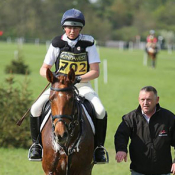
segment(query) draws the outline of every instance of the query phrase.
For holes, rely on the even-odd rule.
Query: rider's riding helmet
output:
[[[67,26],[72,26],[81,27],[85,26],[85,20],[84,16],[81,11],[80,11],[76,9],[69,9],[71,10],[67,10],[63,15],[61,22],[62,27]]]
[[[154,30],[150,30],[150,35],[154,35],[155,33],[155,31]]]

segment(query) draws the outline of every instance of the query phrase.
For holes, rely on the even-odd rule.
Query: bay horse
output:
[[[156,58],[157,52],[157,48],[155,43],[147,43],[150,45],[147,45],[147,50],[146,48],[148,59],[151,59],[151,67],[154,68],[155,68],[156,64]]]
[[[74,85],[75,77],[75,73],[72,68],[67,75],[58,74],[57,76],[54,76],[50,69],[47,69],[46,74],[47,80],[51,83],[50,94],[49,99],[51,107],[51,114],[47,122],[42,130],[41,135],[43,150],[42,166],[44,171],[46,175],[91,175],[92,169],[94,164],[93,162],[94,140],[94,135],[91,127],[80,102],[78,99],[78,91]]]

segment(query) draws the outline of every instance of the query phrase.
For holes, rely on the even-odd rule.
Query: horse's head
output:
[[[46,73],[46,77],[47,79],[51,84],[51,90],[49,99],[50,99],[52,115],[52,119],[55,136],[56,140],[59,145],[64,146],[68,144],[70,136],[72,132],[72,125],[74,121],[74,118],[73,113],[74,115],[75,93],[74,88],[75,74],[73,69],[71,69],[67,75],[58,74],[57,76],[54,76],[50,70],[51,69],[47,69]]]

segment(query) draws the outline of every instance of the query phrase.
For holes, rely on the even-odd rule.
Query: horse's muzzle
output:
[[[57,143],[60,145],[65,145],[68,139],[68,133],[66,130],[64,133],[60,135],[61,134],[55,134],[55,138]]]

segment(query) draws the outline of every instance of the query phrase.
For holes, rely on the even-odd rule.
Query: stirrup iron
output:
[[[109,163],[109,156],[107,150],[102,146],[97,146],[94,151],[93,156],[94,165],[95,164],[104,164]],[[99,149],[103,149],[105,154],[105,161],[104,162],[100,162],[96,160],[96,151]]]
[[[42,144],[37,143],[33,143],[29,149],[28,154],[28,159],[31,161],[41,161],[43,156],[43,149],[41,145]],[[32,159],[30,155],[31,154],[31,150],[34,145],[40,146],[39,147],[41,150],[41,158],[39,159]]]

